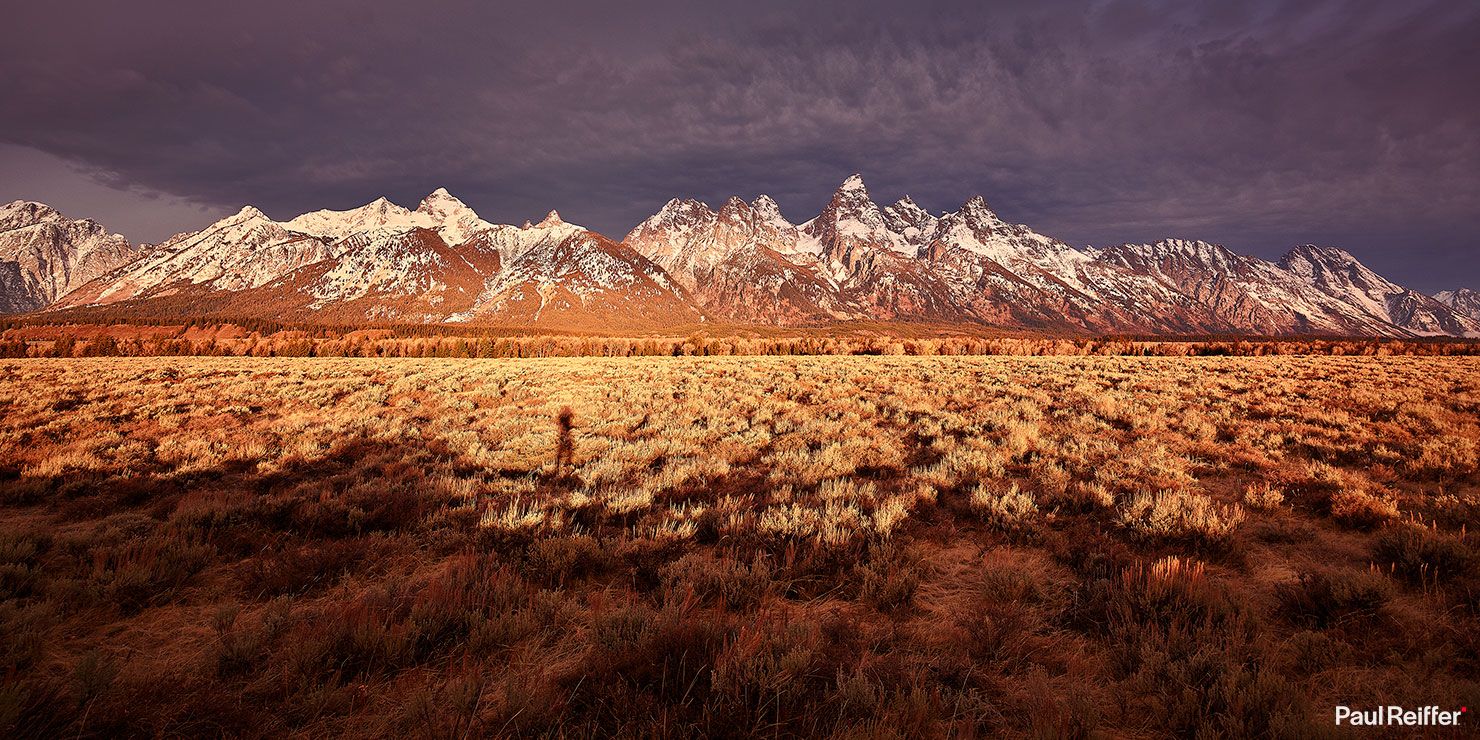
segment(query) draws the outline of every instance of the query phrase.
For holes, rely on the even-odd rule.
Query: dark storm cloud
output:
[[[927,3],[732,4],[707,8],[691,3],[214,3],[55,3],[10,11],[26,31],[0,50],[0,139],[90,166],[117,186],[172,193],[224,208],[251,201],[281,219],[312,208],[356,206],[382,194],[407,205],[443,185],[493,220],[519,222],[557,206],[565,217],[618,237],[672,196],[774,195],[793,221],[814,216],[841,178],[859,170],[881,202],[909,193],[931,210],[952,209],[978,191],[1005,217],[1081,244],[1184,236],[1208,238],[1270,257],[1304,240],[1346,246],[1380,270],[1424,289],[1480,280],[1473,244],[1480,228],[1480,146],[1476,144],[1479,14],[1470,3],[1058,2],[1033,4]],[[11,190],[25,172],[6,172]]]

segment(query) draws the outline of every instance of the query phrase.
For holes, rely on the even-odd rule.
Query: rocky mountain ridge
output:
[[[1001,218],[977,195],[953,212],[932,215],[907,196],[880,208],[858,174],[844,180],[818,217],[793,224],[770,197],[731,198],[717,209],[692,199],[674,198],[618,242],[562,220],[554,210],[537,224],[513,225],[489,223],[445,189],[435,190],[412,211],[382,198],[346,211],[318,210],[278,223],[251,205],[196,232],[182,233],[160,244],[134,247],[90,221],[69,221],[44,205],[19,201],[0,210],[0,309],[10,313],[84,308],[162,315],[188,313],[343,322],[462,322],[589,329],[644,329],[713,322],[786,326],[859,319],[961,323],[1079,333],[1419,336],[1480,336],[1480,300],[1462,290],[1429,297],[1382,278],[1344,250],[1306,245],[1294,248],[1277,263],[1237,254],[1217,244],[1178,239],[1083,250]]]

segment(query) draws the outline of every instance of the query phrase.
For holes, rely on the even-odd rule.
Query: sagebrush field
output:
[[[0,734],[9,737],[1090,737],[1303,738],[1335,735],[1333,705],[1480,706],[1480,536],[1480,357],[776,357],[565,359],[104,358],[0,360]]]

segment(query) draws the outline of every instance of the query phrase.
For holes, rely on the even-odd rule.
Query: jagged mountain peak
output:
[[[1436,300],[1457,314],[1480,322],[1480,292],[1466,288],[1458,288],[1460,289],[1440,291],[1434,296]]]
[[[854,214],[863,210],[878,211],[878,207],[873,201],[860,175],[854,174],[843,181],[835,191],[828,205],[824,211],[824,215],[831,211],[839,211],[842,215]]]
[[[453,211],[466,211],[471,213],[472,209],[459,199],[451,194],[446,188],[438,188],[423,198],[416,211],[441,216]]]
[[[824,213],[834,211],[845,217],[850,215],[856,217],[861,213],[872,212],[878,212],[879,208],[873,201],[860,175],[854,174],[843,181],[834,193]]]
[[[446,243],[452,245],[464,243],[477,233],[494,227],[494,225],[484,220],[470,207],[443,188],[438,188],[421,201],[415,213],[431,219],[429,223],[418,222],[414,225],[426,228],[435,228]]]
[[[1420,335],[1480,335],[1480,323],[1433,298],[1397,284],[1370,269],[1354,256],[1340,248],[1302,245],[1294,248],[1281,258],[1279,265],[1287,274],[1351,307],[1398,328]]]
[[[62,221],[67,219],[55,209],[45,204],[33,201],[16,200],[0,208],[0,231],[22,228],[39,223],[49,221]]]
[[[1303,244],[1294,247],[1281,257],[1279,264],[1286,269],[1306,274],[1323,270],[1349,270],[1356,269],[1366,272],[1371,272],[1354,256],[1345,250],[1332,246],[1322,246],[1311,244]]]
[[[713,213],[706,203],[690,198],[673,198],[664,205],[658,212],[658,216],[672,216],[681,220],[685,217],[690,217],[696,214]]]
[[[860,175],[854,174],[842,183],[820,215],[803,225],[803,230],[822,244],[824,251],[840,247],[844,241],[852,245],[872,244],[897,252],[913,252],[914,248],[906,243],[902,236],[889,230],[882,211],[869,195]]]
[[[982,195],[975,195],[964,203],[959,213],[970,220],[983,221],[1000,221],[997,215],[990,209]]]
[[[731,221],[754,218],[756,211],[750,204],[738,196],[731,196],[717,213],[721,220]]]
[[[230,219],[236,221],[240,221],[260,219],[271,220],[264,213],[254,206],[249,205],[245,205],[235,214]]]
[[[564,224],[557,210],[552,209],[546,216],[537,226],[540,228],[552,228]]]
[[[751,207],[755,212],[758,220],[780,230],[792,231],[796,226],[783,216],[776,201],[767,195],[763,194],[756,197],[751,203]]]
[[[1170,237],[1161,239],[1149,245],[1145,245],[1149,251],[1163,253],[1177,253],[1205,255],[1210,254],[1232,254],[1232,252],[1222,245],[1201,240]]]
[[[1381,290],[1385,292],[1396,292],[1402,288],[1375,273],[1349,252],[1336,247],[1305,244],[1294,247],[1278,260],[1281,267],[1315,284],[1329,288],[1341,285],[1348,289],[1354,287],[1364,291]]]
[[[889,207],[898,211],[914,213],[920,213],[928,215],[928,212],[916,203],[909,194],[905,194]]]
[[[1147,244],[1120,244],[1095,252],[1094,258],[1103,262],[1111,262],[1146,270],[1149,264],[1172,260],[1204,270],[1218,270],[1228,272],[1239,271],[1247,260],[1221,245],[1201,240],[1169,237]]]
[[[1442,302],[1449,303],[1456,300],[1480,300],[1480,292],[1467,288],[1459,288],[1457,289],[1440,291],[1434,294],[1434,297]]]
[[[387,228],[398,229],[432,225],[431,220],[426,214],[416,213],[395,204],[382,196],[360,207],[342,211],[324,209],[302,214],[286,222],[286,227],[293,231],[331,239],[340,239],[355,233],[376,228]]]
[[[887,227],[893,232],[903,235],[906,240],[918,250],[926,245],[936,230],[939,220],[914,202],[909,195],[905,195],[894,203],[882,210]]]
[[[95,278],[132,260],[138,252],[122,235],[109,232],[91,218],[71,220],[49,205],[33,201],[17,200],[0,208],[0,313],[32,311],[46,307]]]

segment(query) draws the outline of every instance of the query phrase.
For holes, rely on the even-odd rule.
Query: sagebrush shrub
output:
[[[1342,490],[1332,494],[1330,501],[1330,512],[1333,519],[1342,524],[1359,529],[1370,529],[1399,517],[1399,512],[1396,502],[1390,498],[1360,490]]]
[[[1476,557],[1472,549],[1459,537],[1413,523],[1405,523],[1390,527],[1378,534],[1373,545],[1373,558],[1378,565],[1389,569],[1401,578],[1413,582],[1442,582],[1469,571],[1475,565]]]
[[[1246,516],[1237,504],[1221,505],[1206,496],[1181,490],[1152,493],[1141,491],[1123,504],[1115,520],[1136,538],[1155,541],[1184,541],[1199,546],[1214,548],[1226,548],[1232,543],[1235,533]]]
[[[1286,615],[1295,621],[1324,628],[1342,622],[1375,616],[1393,597],[1392,585],[1385,576],[1374,570],[1320,570],[1302,573],[1296,580],[1276,585],[1276,594]]]
[[[1243,503],[1251,509],[1267,512],[1277,510],[1284,501],[1284,493],[1276,486],[1266,481],[1260,481],[1249,484],[1243,491]]]
[[[1038,506],[1032,494],[1020,490],[1015,481],[1005,489],[985,483],[979,483],[973,488],[970,499],[971,509],[986,520],[992,526],[1007,531],[1019,531],[1028,528],[1038,513]]]

